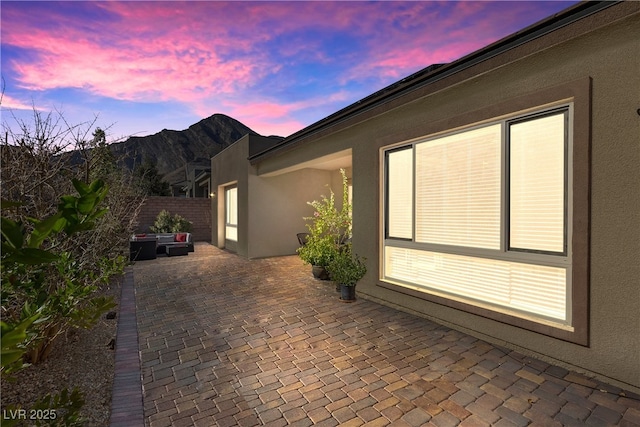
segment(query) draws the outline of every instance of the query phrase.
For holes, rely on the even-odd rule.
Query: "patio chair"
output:
[[[305,246],[307,242],[310,235],[308,234],[310,233],[297,233],[297,237],[298,241],[301,246]]]

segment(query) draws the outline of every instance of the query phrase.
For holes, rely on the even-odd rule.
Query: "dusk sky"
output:
[[[577,2],[538,1],[532,2],[449,1],[375,2],[303,2],[123,1],[15,2],[2,0],[1,5],[1,72],[5,87],[2,103],[2,122],[11,124],[13,117],[29,117],[33,105],[44,111],[60,110],[69,123],[76,124],[98,117],[97,125],[109,129],[111,139],[131,135],[148,135],[167,129],[181,130],[217,112],[231,116],[263,135],[289,135],[346,106],[433,63],[448,63],[562,10]]]

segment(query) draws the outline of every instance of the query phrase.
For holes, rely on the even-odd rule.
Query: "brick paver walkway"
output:
[[[142,378],[144,417],[146,426],[251,426],[255,425],[336,426],[422,426],[628,425],[640,425],[640,397],[557,367],[521,355],[425,320],[363,299],[351,304],[340,303],[331,284],[314,280],[296,256],[248,261],[202,243],[186,257],[160,258],[135,264],[134,273]]]

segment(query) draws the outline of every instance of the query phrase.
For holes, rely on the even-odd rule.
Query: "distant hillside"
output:
[[[187,163],[210,166],[210,158],[248,133],[257,134],[252,130],[237,120],[222,114],[215,114],[210,117],[204,119],[185,130],[179,131],[165,129],[155,134],[142,137],[131,137],[124,142],[111,144],[111,148],[116,158],[121,160],[130,169],[148,159],[156,162],[159,173],[167,175],[181,168]]]

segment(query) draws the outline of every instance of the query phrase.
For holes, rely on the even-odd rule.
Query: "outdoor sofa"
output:
[[[167,254],[168,256],[177,255],[186,255],[190,252],[194,252],[193,238],[191,233],[148,233],[144,234],[135,234],[130,239],[130,261],[155,259],[158,254]]]

